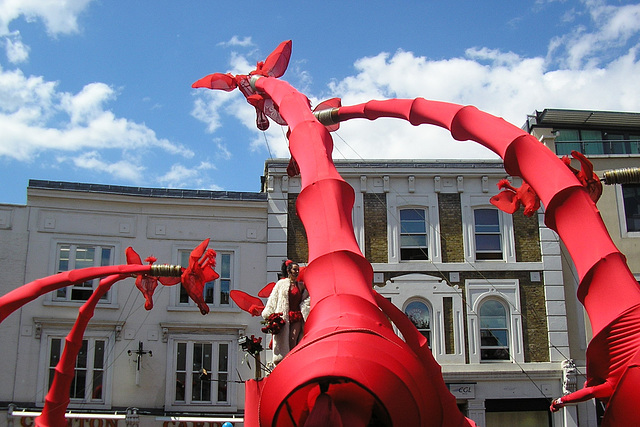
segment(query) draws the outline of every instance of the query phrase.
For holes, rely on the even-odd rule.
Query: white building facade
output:
[[[2,295],[25,283],[63,271],[92,266],[126,264],[125,249],[130,246],[142,257],[155,256],[160,264],[187,265],[189,252],[205,239],[210,239],[209,247],[217,251],[216,270],[221,277],[205,286],[204,298],[211,310],[204,317],[180,286],[157,286],[153,310],[145,311],[143,298],[132,278],[116,283],[98,305],[86,331],[77,362],[69,409],[83,418],[74,419],[71,425],[197,425],[197,420],[220,424],[226,418],[241,426],[244,409],[244,389],[242,381],[253,377],[253,369],[244,360],[238,337],[260,334],[259,325],[229,299],[229,291],[240,288],[255,294],[265,283],[267,236],[266,198],[261,193],[245,193],[152,189],[41,181],[30,181],[27,206],[1,206],[2,265],[9,270],[1,282]],[[33,417],[28,415],[41,409],[68,332],[77,318],[79,309],[98,284],[96,280],[77,284],[43,295],[12,314],[0,325],[2,377],[0,399],[8,416],[0,416],[0,424],[32,425]]]

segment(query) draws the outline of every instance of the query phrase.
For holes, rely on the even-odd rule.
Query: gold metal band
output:
[[[149,275],[159,277],[180,277],[182,273],[182,267],[178,265],[161,264],[159,265],[152,265]]]

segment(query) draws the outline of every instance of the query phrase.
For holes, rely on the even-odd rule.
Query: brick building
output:
[[[602,178],[606,171],[628,168],[637,168],[640,164],[640,113],[609,111],[545,109],[529,115],[523,127],[559,156],[570,156],[572,149],[584,154],[593,165],[595,173]],[[629,182],[603,186],[603,193],[597,205],[603,220],[616,246],[627,257],[627,263],[636,279],[640,281],[640,184]],[[588,317],[575,297],[578,284],[576,272],[568,255],[562,246],[563,274],[567,299],[567,311],[570,334],[571,356],[575,361],[579,369],[584,373],[586,345],[592,339]],[[589,402],[583,405],[582,416],[592,420],[596,411],[600,417],[604,410],[600,403]],[[578,162],[574,160],[573,167],[579,168]]]
[[[352,218],[355,235],[362,252],[374,268],[374,288],[409,315],[418,328],[428,339],[436,360],[442,365],[445,381],[458,400],[460,408],[481,426],[514,425],[526,421],[541,425],[567,425],[560,414],[550,415],[548,408],[550,399],[562,393],[562,362],[570,357],[560,246],[557,236],[543,225],[541,214],[526,218],[521,211],[511,216],[496,209],[488,200],[497,192],[496,183],[507,176],[500,161],[336,161],[337,170],[356,192]],[[308,259],[305,231],[295,212],[295,201],[300,190],[300,178],[287,176],[285,160],[268,160],[265,167],[264,191],[269,195],[267,268],[274,277],[283,258],[304,262]]]

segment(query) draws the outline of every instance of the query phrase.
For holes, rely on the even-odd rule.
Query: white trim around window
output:
[[[122,252],[120,243],[101,239],[91,239],[63,238],[51,240],[51,254],[50,269],[51,275],[66,271],[88,267],[92,267],[121,264],[122,260]],[[97,278],[87,282],[71,285],[49,293],[46,304],[76,306],[84,304],[96,288],[101,279]],[[117,308],[117,285],[112,287],[98,304],[98,307],[109,308]]]
[[[71,398],[69,408],[107,409],[111,407],[112,399],[112,387],[113,361],[115,337],[115,331],[89,330],[85,332],[83,340],[86,344],[87,353],[80,358],[84,360],[79,368],[86,373],[84,397]],[[56,367],[52,357],[52,348],[58,355],[62,354],[68,330],[54,329],[46,329],[42,330],[37,381],[37,388],[38,392],[36,406],[44,406],[44,401],[49,388],[50,375],[51,369]],[[101,384],[94,384],[95,378],[101,377]],[[77,392],[82,393],[82,386],[78,384]],[[99,356],[103,360],[97,360]]]
[[[174,411],[198,411],[237,412],[237,391],[236,360],[238,356],[238,348],[237,335],[231,334],[195,334],[181,333],[175,334],[169,333],[167,344],[167,371],[165,393],[165,410]]]
[[[481,196],[467,195],[461,194],[463,230],[465,261],[470,263],[477,262],[501,262],[516,263],[514,232],[512,216],[503,212],[490,204],[488,196]],[[474,209],[494,209],[497,211],[501,236],[502,251],[503,255],[502,259],[488,260],[476,260],[476,230],[474,216]]]
[[[640,231],[628,231],[626,214],[625,210],[623,192],[623,185],[615,185],[615,194],[617,205],[621,237],[624,238],[635,238],[640,237]]]
[[[415,300],[425,303],[431,311],[431,335],[430,348],[436,360],[440,363],[465,363],[463,302],[460,288],[456,286],[450,286],[445,282],[437,277],[416,273],[412,273],[391,278],[385,286],[377,289],[380,294],[389,299],[393,304],[404,312],[408,305]],[[446,353],[445,324],[445,298],[450,298],[452,303],[453,327],[453,342],[454,346],[453,353]]]
[[[506,308],[508,343],[510,358],[504,362],[524,362],[524,354],[522,320],[519,287],[519,281],[515,279],[474,279],[465,281],[465,285],[468,305],[467,322],[469,338],[469,363],[477,363],[486,362],[481,360],[481,338],[480,309],[483,303],[489,300],[497,300]]]
[[[204,294],[205,300],[211,311],[239,311],[229,296],[229,292],[234,289],[239,278],[239,248],[236,246],[218,246],[214,247],[210,244],[210,245],[217,253],[215,270],[221,277],[205,285]],[[187,296],[181,285],[176,285],[172,290],[168,310],[173,311],[198,311],[196,304]],[[177,265],[181,265],[185,257],[188,261],[188,255],[198,243],[192,243],[190,244],[184,244],[174,245],[173,249],[174,263]]]
[[[407,262],[411,263],[430,262],[441,262],[439,217],[438,212],[437,197],[433,196],[389,195],[388,198],[387,216],[388,240],[388,251],[389,263],[394,263]],[[401,210],[409,209],[424,210],[425,214],[425,230],[428,256],[426,260],[402,260],[401,252],[402,246],[401,241],[402,237],[401,222]]]

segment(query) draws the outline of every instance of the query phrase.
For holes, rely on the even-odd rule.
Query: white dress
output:
[[[289,290],[291,282],[289,278],[285,278],[278,281],[274,287],[269,297],[261,316],[266,320],[272,313],[282,313],[285,324],[279,333],[273,336],[273,358],[272,362],[276,364],[281,361],[290,350],[289,345],[289,336],[290,332],[289,327]],[[299,307],[304,319],[306,321],[310,309],[310,301],[306,287],[302,294],[302,302]]]

